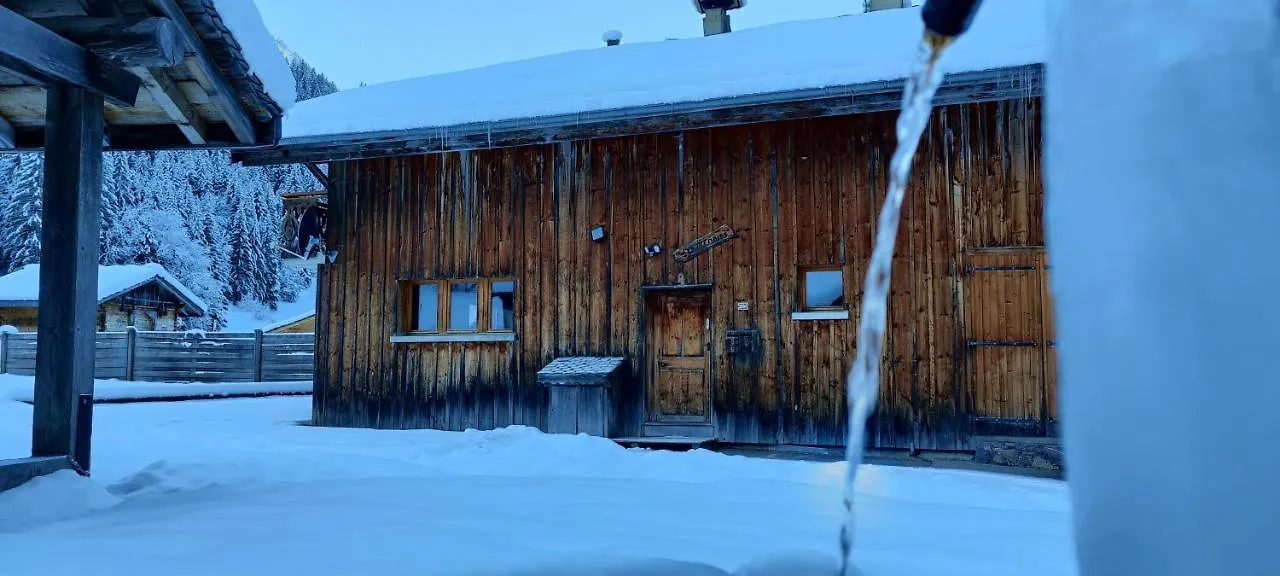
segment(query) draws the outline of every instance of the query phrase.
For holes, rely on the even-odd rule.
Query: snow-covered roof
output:
[[[98,288],[97,297],[100,304],[151,282],[155,281],[182,300],[192,315],[203,315],[208,308],[206,303],[159,264],[100,266],[98,270]],[[18,307],[37,306],[39,299],[40,264],[31,264],[5,276],[0,276],[0,307]]]
[[[315,316],[316,313],[313,311],[303,313],[263,326],[261,330],[268,333],[272,332]]]
[[[708,37],[604,47],[359,88],[301,102],[285,116],[283,146],[337,136],[441,128],[479,123],[628,109],[658,105],[708,101],[754,95],[858,85],[906,78],[916,55],[923,28],[918,7],[775,25]],[[943,67],[950,73],[995,70],[1044,63],[1047,21],[1046,0],[986,0],[970,32],[950,48]]]
[[[295,80],[284,56],[278,48],[274,38],[265,26],[254,0],[211,0],[217,14],[238,45],[242,56],[248,68],[247,72],[261,83],[267,95],[283,110],[288,110],[294,105],[296,98]]]
[[[625,358],[621,357],[558,357],[538,371],[537,376],[538,383],[553,385],[576,384],[603,384],[625,362]]]

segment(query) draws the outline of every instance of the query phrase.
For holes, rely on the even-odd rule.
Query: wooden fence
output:
[[[125,332],[103,332],[97,334],[95,378],[144,381],[249,382],[268,381],[311,381],[314,375],[314,334],[265,334],[261,331],[249,333],[217,333],[143,332],[130,328]],[[0,334],[0,373],[34,375],[37,333]]]

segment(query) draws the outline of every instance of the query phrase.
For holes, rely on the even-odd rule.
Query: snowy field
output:
[[[760,557],[834,555],[840,515],[841,465],[752,459],[703,451],[680,453],[624,449],[596,437],[548,436],[526,428],[464,433],[323,429],[295,425],[309,416],[310,397],[273,398],[95,406],[94,478],[86,480],[65,472],[0,495],[0,576],[82,574],[106,575],[395,574],[599,574],[593,567],[574,572],[562,568],[650,558],[700,562],[731,572]],[[868,466],[860,478],[858,562],[866,574],[1073,575],[1066,485],[1062,482],[967,472]],[[28,455],[30,407],[0,395],[0,458]],[[678,574],[694,572],[667,568],[655,573]]]

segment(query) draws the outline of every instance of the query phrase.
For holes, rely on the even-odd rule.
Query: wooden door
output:
[[[646,391],[647,421],[652,424],[709,424],[711,420],[710,381],[708,366],[710,294],[704,292],[657,294],[653,296],[648,326]]]
[[[1049,432],[1053,408],[1053,377],[1052,328],[1046,289],[1046,274],[1043,248],[970,252],[966,255],[965,282],[965,323],[967,376],[972,391],[974,430],[976,435],[1006,435],[1039,436]]]

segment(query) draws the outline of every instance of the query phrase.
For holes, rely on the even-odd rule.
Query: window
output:
[[[515,285],[514,281],[496,281],[491,284],[490,308],[491,312],[490,330],[497,331],[514,331],[514,307]]]
[[[450,284],[449,301],[449,313],[448,330],[455,332],[477,332],[479,315],[479,301],[478,296],[479,282],[458,282]]]
[[[403,284],[406,302],[403,334],[444,334],[498,332],[514,332],[514,310],[515,282],[508,279],[468,279],[455,281],[407,282]]]
[[[412,332],[438,332],[439,312],[439,286],[433,283],[414,285],[412,295],[413,299],[412,309],[414,314],[410,324]]]
[[[846,301],[844,296],[843,273],[842,268],[834,267],[832,268],[818,268],[802,270],[802,309],[807,310],[846,310]]]

